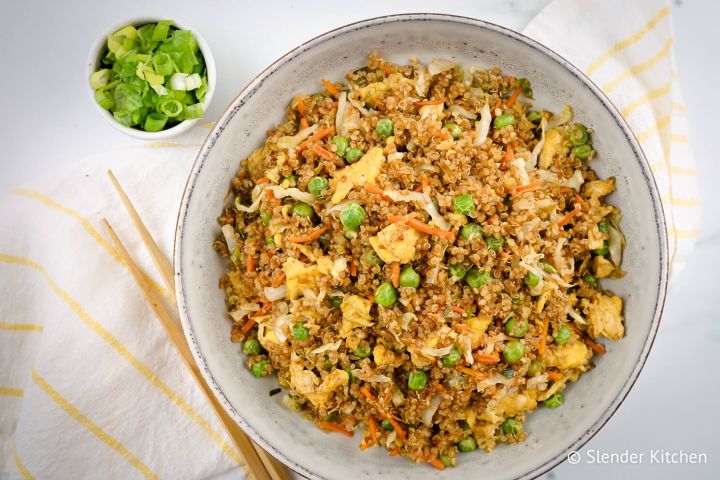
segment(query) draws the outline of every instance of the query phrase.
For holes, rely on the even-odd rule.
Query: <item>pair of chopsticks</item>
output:
[[[150,287],[147,277],[129,253],[107,220],[103,218],[102,222],[107,232],[157,317],[186,366],[201,389],[238,450],[245,460],[250,471],[257,480],[289,480],[291,476],[285,466],[272,457],[261,448],[254,444],[225,411],[209,388],[195,363],[182,331],[179,321],[167,308],[158,294]],[[170,264],[160,250],[113,173],[109,169],[108,174],[114,186],[162,277],[164,283],[170,291],[174,291],[173,272]]]

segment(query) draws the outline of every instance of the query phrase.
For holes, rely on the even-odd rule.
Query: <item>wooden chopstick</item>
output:
[[[146,247],[150,253],[157,268],[171,291],[174,291],[173,272],[172,267],[157,245],[129,198],[111,170],[108,170],[108,174],[115,188],[128,212]],[[273,480],[289,480],[291,476],[289,470],[280,462],[271,456],[263,449],[253,443],[237,425],[234,421],[228,417],[232,430],[228,430],[228,433],[241,451],[238,443],[250,442]],[[176,319],[171,317],[172,322],[167,322],[166,330],[172,329],[173,333],[167,332],[175,344],[174,338],[179,338],[182,346],[190,353],[179,323]],[[212,398],[211,403],[218,402],[200,375],[201,387],[205,394]],[[140,285],[147,294],[148,290],[142,286],[148,287],[144,276]],[[191,354],[189,358],[193,366],[197,370]],[[227,417],[226,411],[220,408],[223,415]],[[160,302],[154,293],[151,294]],[[128,253],[128,260],[132,260]],[[135,263],[136,268],[141,272]]]
[[[160,250],[157,244],[132,204],[129,198],[110,169],[107,173],[131,218],[156,266],[160,273],[163,280],[170,292],[174,292],[174,281],[172,268],[169,262]]]
[[[271,475],[255,449],[251,441],[225,411],[210,390],[193,359],[188,346],[182,333],[178,328],[175,320],[165,307],[160,299],[145,280],[140,269],[112,228],[107,219],[103,219],[103,224],[121,256],[126,263],[133,276],[143,292],[148,302],[155,313],[182,359],[205,395],[210,404],[239,451],[247,462],[248,467],[258,480],[275,480],[282,477]]]

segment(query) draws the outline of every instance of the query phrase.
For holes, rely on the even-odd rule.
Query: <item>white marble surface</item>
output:
[[[0,191],[4,191],[86,155],[136,144],[99,118],[87,93],[84,65],[90,45],[105,27],[124,18],[143,15],[177,18],[201,31],[213,49],[221,81],[207,116],[214,120],[237,92],[264,67],[301,42],[327,30],[359,19],[393,13],[425,11],[449,13],[482,18],[520,31],[549,0],[402,1],[343,2],[340,8],[329,9],[326,1],[307,11],[311,2],[264,2],[167,0],[148,2],[45,2],[3,2],[0,17],[0,50],[4,65],[0,79],[0,168]],[[604,479],[609,477],[669,479],[684,476],[695,478],[720,478],[720,443],[715,435],[720,426],[715,410],[720,393],[714,348],[720,347],[720,314],[713,301],[720,265],[720,204],[712,182],[720,176],[720,160],[711,144],[711,130],[720,107],[715,84],[720,76],[720,65],[714,49],[720,1],[676,0],[673,4],[676,54],[680,79],[684,87],[699,170],[705,220],[695,254],[671,291],[653,351],[636,385],[614,417],[583,449],[583,461],[576,466],[565,462],[543,477],[550,479]],[[706,465],[649,464],[650,450],[705,452],[709,457]],[[585,462],[592,450],[610,453],[633,452],[646,454],[642,465],[598,465]]]

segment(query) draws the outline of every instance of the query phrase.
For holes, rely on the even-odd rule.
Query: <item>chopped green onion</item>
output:
[[[167,121],[167,116],[156,112],[151,112],[153,113],[148,114],[145,120],[144,129],[149,132],[155,132],[163,130]]]
[[[95,92],[95,96],[96,102],[104,109],[109,110],[115,105],[114,100],[112,94],[109,92],[99,90]]]
[[[166,40],[172,21],[160,21],[155,25],[152,36],[152,40],[161,42]]]
[[[152,59],[152,63],[153,67],[158,74],[165,76],[171,75],[174,71],[174,67],[171,60],[170,56],[166,53],[160,52],[153,55]]]
[[[197,103],[195,104],[189,105],[185,107],[185,118],[188,119],[201,118],[204,114],[204,109],[202,103]]]
[[[94,90],[101,88],[107,85],[109,81],[111,71],[108,69],[102,69],[95,72],[91,75],[91,85]]]
[[[160,111],[169,117],[176,117],[181,113],[183,109],[183,105],[177,100],[165,100],[159,103],[158,107]]]

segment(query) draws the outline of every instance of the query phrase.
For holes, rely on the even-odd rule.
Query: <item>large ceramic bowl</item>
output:
[[[545,47],[508,29],[473,19],[433,14],[411,14],[370,19],[334,30],[305,43],[278,60],[259,75],[233,101],[206,140],[192,169],[180,208],[175,253],[177,299],[187,340],[206,380],[229,413],[254,440],[294,470],[309,478],[359,479],[364,478],[420,479],[429,478],[533,478],[564,460],[569,450],[580,448],[608,421],[630,390],[646,360],[658,326],[667,284],[668,260],[664,221],[659,197],[648,163],[631,131],[613,105],[576,67]],[[623,268],[628,275],[607,285],[625,300],[626,337],[610,345],[607,355],[597,359],[597,367],[568,388],[565,405],[558,409],[533,411],[526,424],[527,440],[515,446],[500,446],[492,453],[477,452],[461,455],[457,468],[439,473],[426,464],[412,464],[403,458],[389,457],[384,449],[358,450],[359,434],[353,439],[320,431],[312,423],[283,407],[278,397],[269,397],[267,392],[276,385],[274,378],[254,379],[244,364],[238,345],[229,342],[229,323],[218,281],[225,268],[225,260],[216,255],[211,247],[220,230],[215,220],[221,212],[230,181],[242,159],[263,142],[266,131],[282,120],[291,96],[320,89],[320,79],[342,80],[345,72],[365,64],[368,53],[378,51],[391,62],[404,63],[414,56],[426,63],[433,57],[448,57],[462,64],[498,65],[507,73],[531,79],[538,106],[558,112],[566,102],[573,106],[577,120],[595,129],[592,140],[599,154],[593,165],[600,175],[617,177],[617,190],[609,200],[623,211],[622,227],[627,238]]]

